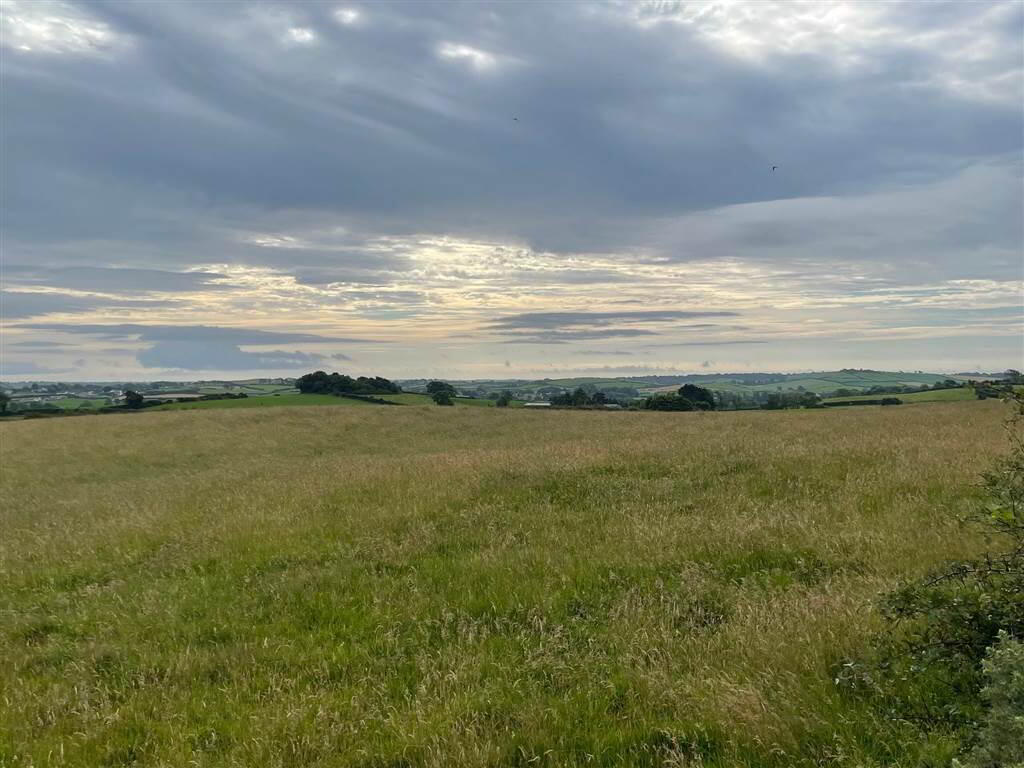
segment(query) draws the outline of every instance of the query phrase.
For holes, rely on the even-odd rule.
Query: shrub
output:
[[[1024,643],[1011,637],[1007,632],[1001,630],[996,644],[990,648],[982,665],[986,684],[981,693],[988,710],[976,746],[965,763],[954,762],[954,768],[1024,768]]]

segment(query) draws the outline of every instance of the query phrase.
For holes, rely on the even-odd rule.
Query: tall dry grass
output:
[[[318,408],[158,413],[29,421],[0,425],[3,504],[0,545],[0,765],[509,766],[513,765],[910,766],[949,755],[951,740],[890,720],[833,682],[838,663],[863,650],[878,627],[872,604],[879,592],[940,562],[974,552],[981,545],[954,517],[976,499],[975,479],[1004,448],[1000,403],[970,402],[881,409],[684,414],[523,411],[445,408]]]

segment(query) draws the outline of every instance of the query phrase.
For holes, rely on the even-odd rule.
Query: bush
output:
[[[965,763],[954,762],[954,768],[1024,768],[1024,644],[1001,630],[996,644],[990,648],[982,665],[986,684],[981,693],[988,710],[976,746]]]

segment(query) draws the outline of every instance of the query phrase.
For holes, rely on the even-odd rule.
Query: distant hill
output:
[[[654,375],[638,377],[580,377],[532,380],[517,379],[503,380],[451,380],[461,393],[485,394],[493,391],[510,390],[518,397],[530,398],[582,387],[626,395],[642,396],[653,392],[674,390],[686,383],[692,383],[717,391],[744,393],[784,391],[805,391],[825,395],[841,390],[867,390],[873,387],[911,387],[930,386],[950,378],[950,374],[940,373],[880,371],[865,369],[842,369],[837,371],[827,371],[803,373],[776,373],[766,372],[711,374]],[[422,390],[426,386],[427,379],[399,381],[406,391]]]

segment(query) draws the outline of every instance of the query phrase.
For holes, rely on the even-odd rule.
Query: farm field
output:
[[[983,543],[957,524],[955,515],[978,501],[976,479],[1006,448],[1002,402],[945,402],[927,407],[697,413],[537,411],[488,408],[251,408],[251,397],[223,410],[148,412],[120,418],[45,419],[0,423],[3,499],[0,515],[0,765],[107,766],[697,766],[720,768],[944,765],[952,755],[952,739],[883,715],[834,682],[838,666],[866,650],[879,625],[877,595],[945,560],[977,552]],[[40,482],[41,466],[61,477],[61,483]]]
[[[299,394],[286,394],[284,395],[252,395],[243,399],[210,400],[191,402],[173,403],[151,407],[152,411],[173,410],[255,408],[298,405],[303,406],[319,405],[334,406],[343,405],[370,406],[378,404],[353,398],[336,397],[331,395]],[[427,394],[404,393],[395,395],[378,395],[379,399],[405,405],[427,405],[436,407],[433,401]],[[493,401],[468,398],[455,398],[455,406],[494,407]]]
[[[151,411],[181,410],[243,409],[288,406],[371,406],[373,403],[356,399],[336,397],[331,395],[297,394],[277,395],[253,395],[243,399],[205,400],[191,402],[169,403],[150,408]]]
[[[70,409],[75,409],[84,407],[89,408],[99,408],[109,403],[109,400],[104,398],[75,398],[71,397],[53,401],[49,404],[59,408]]]
[[[886,394],[862,395],[843,397],[826,398],[824,402],[852,401],[878,399],[885,397],[895,397],[908,404],[912,403],[937,402],[975,401],[977,398],[974,390],[968,387],[902,394]]]
[[[389,401],[409,405],[425,405],[434,406],[435,404],[429,395],[413,393],[404,393],[395,395],[380,395],[380,398]],[[455,405],[459,406],[463,405],[473,407],[495,407],[494,401],[485,399],[462,397],[456,397],[454,400]],[[522,403],[513,401],[510,406],[511,408],[520,405]]]

